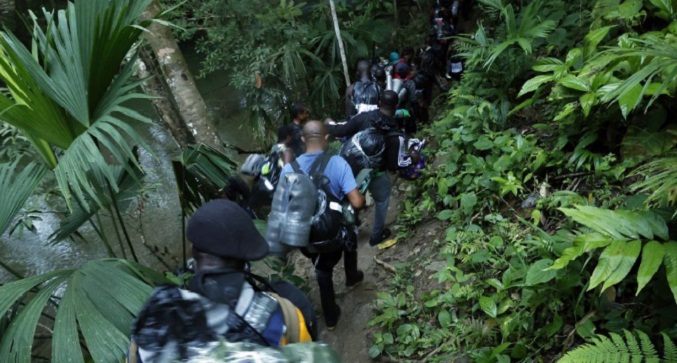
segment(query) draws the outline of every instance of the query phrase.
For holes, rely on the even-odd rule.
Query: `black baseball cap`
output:
[[[211,201],[201,206],[189,220],[187,227],[187,238],[199,251],[217,256],[248,261],[254,261],[259,260],[267,256],[269,252],[268,244],[255,226],[249,215],[238,205],[231,201],[221,199]]]

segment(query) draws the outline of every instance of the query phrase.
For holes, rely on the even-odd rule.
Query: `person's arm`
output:
[[[346,194],[346,196],[348,199],[350,203],[355,210],[358,210],[364,207],[366,202],[364,195],[361,194],[357,188],[353,189],[353,190]]]
[[[340,187],[355,210],[363,208],[365,204],[365,198],[359,191],[358,186],[351,169],[348,163],[340,156],[333,156],[332,159],[336,166],[336,170],[340,173]]]
[[[360,131],[361,131],[361,127],[362,115],[357,115],[345,122],[344,124],[330,125],[328,127],[329,134],[333,137],[350,137]]]
[[[353,84],[351,84],[351,85],[347,87],[345,95],[345,105],[346,117],[348,117],[352,114],[353,108],[352,102]]]
[[[290,163],[295,160],[295,155],[292,149],[291,148],[287,148],[282,152],[282,156],[283,165],[286,165]]]

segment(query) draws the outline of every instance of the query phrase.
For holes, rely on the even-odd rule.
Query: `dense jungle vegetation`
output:
[[[457,50],[466,62],[462,80],[437,98],[435,121],[421,132],[432,140],[428,171],[411,187],[398,222],[398,234],[406,240],[420,225],[434,221],[444,226],[444,233],[432,241],[436,254],[398,265],[396,276],[374,304],[372,358],[399,361],[550,362],[677,361],[677,245],[675,229],[677,190],[677,102],[677,0],[520,1],[479,0],[471,2],[472,29],[458,37]],[[135,47],[149,22],[138,19],[151,0],[77,1],[60,13],[36,12],[32,48],[7,31],[0,34],[0,75],[5,87],[0,94],[0,235],[30,229],[42,211],[27,201],[31,195],[64,203],[62,226],[49,237],[50,243],[74,243],[83,224],[95,229],[109,258],[35,276],[23,276],[0,259],[0,265],[17,278],[0,286],[0,362],[70,361],[118,362],[126,351],[131,321],[156,283],[181,280],[139,264],[123,215],[132,214],[144,199],[143,171],[136,158],[137,148],[148,150],[147,141],[129,125],[153,122],[125,105],[129,99],[147,99],[134,75]],[[286,118],[285,106],[298,99],[307,102],[317,117],[340,112],[344,85],[339,53],[328,4],[322,2],[206,0],[164,1],[167,19],[177,25],[175,36],[205,56],[201,75],[226,69],[252,112],[252,129],[264,143]],[[349,63],[410,45],[425,44],[431,2],[336,1]],[[218,150],[192,145],[176,156],[176,171],[185,213],[220,188],[235,165]],[[112,219],[116,234],[111,237],[102,232],[102,218]]]

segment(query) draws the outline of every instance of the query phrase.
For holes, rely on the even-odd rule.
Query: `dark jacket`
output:
[[[292,150],[296,159],[305,152],[305,143],[301,140],[302,134],[302,130],[301,126],[297,125],[298,124],[292,122],[289,126],[292,130],[292,139],[289,144],[289,146]]]
[[[359,132],[368,128],[373,127],[380,131],[384,135],[385,141],[385,148],[383,162],[380,171],[386,170],[395,171],[400,167],[405,167],[411,164],[411,158],[406,152],[403,143],[405,142],[403,133],[398,129],[396,120],[380,112],[380,110],[375,110],[356,115],[341,125],[329,126],[329,134],[335,137],[345,137],[349,138]]]

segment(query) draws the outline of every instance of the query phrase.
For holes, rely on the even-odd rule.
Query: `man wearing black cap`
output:
[[[230,342],[249,342],[271,347],[277,347],[294,342],[313,341],[309,332],[315,331],[313,307],[303,293],[292,285],[284,282],[266,283],[267,289],[277,291],[280,295],[262,291],[249,271],[249,261],[259,260],[268,255],[268,244],[257,230],[249,216],[235,203],[225,200],[214,200],[203,205],[188,221],[187,236],[192,245],[192,253],[196,263],[195,272],[186,291],[178,286],[162,286],[155,289],[134,323],[128,362],[150,363],[189,359],[201,349],[209,348],[222,340]]]

